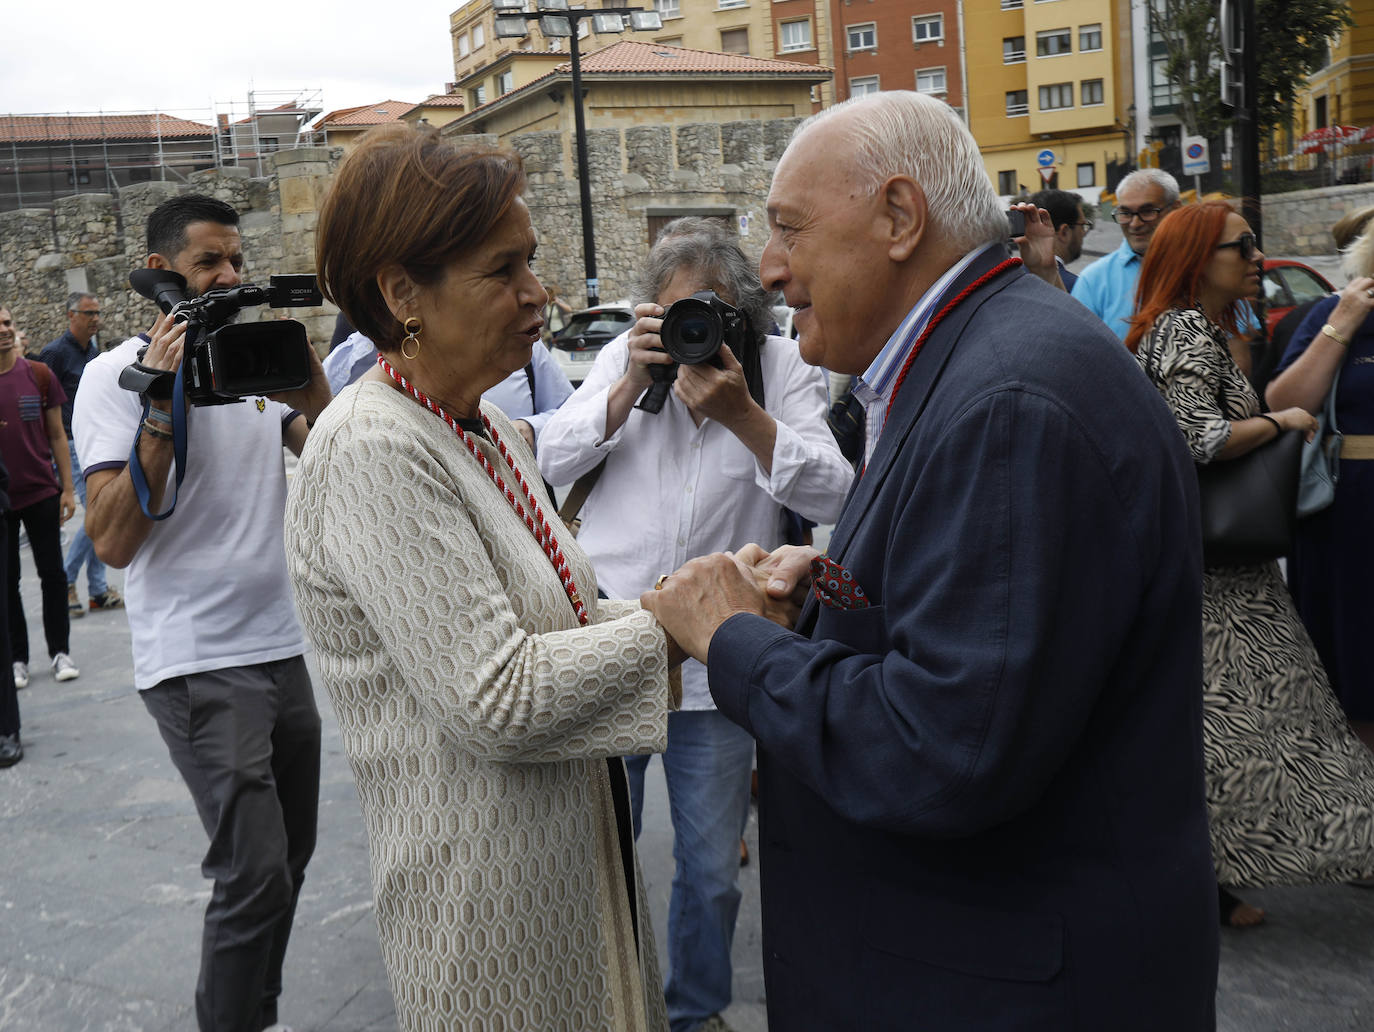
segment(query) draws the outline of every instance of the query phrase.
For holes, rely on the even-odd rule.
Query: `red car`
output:
[[[1317,271],[1300,262],[1280,259],[1270,260],[1264,261],[1263,288],[1268,307],[1265,317],[1267,336],[1272,339],[1274,330],[1279,321],[1295,307],[1310,300],[1315,300],[1333,293],[1335,288]]]

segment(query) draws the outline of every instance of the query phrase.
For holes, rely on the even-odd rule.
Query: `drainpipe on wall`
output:
[[[956,0],[956,9],[959,37],[959,61],[961,77],[961,98],[964,121],[966,126],[970,124],[969,99],[967,76],[966,44],[964,28],[964,7],[963,0]]]

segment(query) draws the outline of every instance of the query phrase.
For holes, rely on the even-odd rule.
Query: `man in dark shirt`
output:
[[[86,365],[101,353],[95,337],[100,327],[100,311],[98,299],[92,293],[76,292],[67,297],[68,329],[43,349],[40,358],[50,368],[61,384],[68,400],[62,405],[62,422],[67,435],[74,485],[83,508],[86,502],[85,483],[71,430],[72,411],[77,390]],[[70,617],[82,617],[85,611],[77,594],[77,582],[82,566],[86,564],[90,610],[120,608],[123,604],[122,596],[107,584],[105,565],[96,555],[83,523],[79,524],[64,565],[68,589],[67,605]]]
[[[1093,221],[1084,212],[1082,199],[1076,194],[1068,191],[1045,189],[1032,195],[1030,201],[1050,214],[1054,232],[1054,249],[1060,277],[1066,291],[1071,291],[1078,277],[1067,268],[1067,263],[1077,260],[1082,254],[1084,238],[1093,225]]]
[[[20,735],[21,726],[16,687],[13,677],[11,653],[8,634],[0,633],[0,768],[11,767],[24,757]],[[13,320],[8,310],[0,306],[0,348],[10,348],[15,337]],[[9,483],[8,471],[0,460],[0,515],[9,509],[8,487]],[[8,627],[8,592],[0,589],[0,628]],[[8,584],[8,550],[0,547],[0,583]]]

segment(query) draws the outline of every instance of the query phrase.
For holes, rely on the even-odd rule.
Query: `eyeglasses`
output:
[[[99,309],[94,310],[75,310],[73,314],[90,317],[99,317],[101,313]]]
[[[1253,259],[1257,252],[1257,242],[1254,233],[1246,232],[1236,239],[1217,245],[1217,249],[1237,248],[1242,259],[1248,261]]]
[[[1074,223],[1073,225],[1083,228],[1084,232],[1089,232],[1094,228],[1095,224],[1093,220],[1085,220]]]
[[[1145,206],[1137,210],[1120,207],[1114,209],[1112,214],[1115,221],[1122,225],[1127,225],[1135,218],[1139,218],[1142,223],[1149,224],[1158,219],[1165,209],[1157,206]]]

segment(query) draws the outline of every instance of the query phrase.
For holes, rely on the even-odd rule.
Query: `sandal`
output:
[[[1261,909],[1245,902],[1219,885],[1218,890],[1219,916],[1221,926],[1240,929],[1258,926],[1264,922],[1265,912]]]

